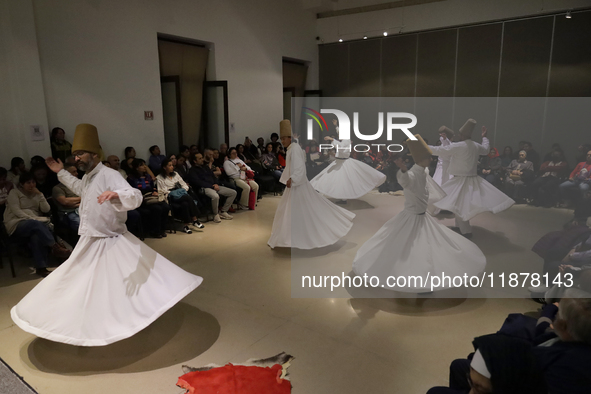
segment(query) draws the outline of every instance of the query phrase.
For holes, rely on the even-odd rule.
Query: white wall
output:
[[[266,136],[279,129],[279,122],[282,118],[282,56],[311,61],[307,89],[318,89],[317,51],[314,14],[304,10],[299,2],[264,0],[245,1],[237,0],[196,1],[192,0],[79,0],[22,0],[34,4],[26,19],[37,23],[26,25],[29,33],[36,31],[43,83],[32,81],[30,86],[11,86],[11,94],[44,92],[49,127],[63,127],[70,142],[76,125],[83,122],[96,124],[105,153],[122,155],[125,146],[134,146],[140,157],[148,158],[148,146],[155,144],[164,145],[157,39],[157,33],[161,33],[210,42],[215,45],[215,75],[217,80],[228,80],[230,121],[235,124],[236,133],[230,136],[232,145],[243,141],[244,136]],[[2,134],[9,133],[19,115],[3,114],[3,118],[15,118],[0,126]],[[144,110],[154,111],[154,121],[145,121],[143,115]],[[0,45],[7,39],[6,28],[3,22]],[[11,100],[8,93],[0,93],[1,104]],[[13,26],[21,21],[11,14],[8,20]],[[0,4],[15,3],[20,0],[0,0]],[[23,65],[19,59],[16,70]]]
[[[337,42],[339,38],[346,40],[360,40],[365,35],[372,37],[381,36],[386,29],[390,35],[398,33],[402,27],[402,32],[408,32],[433,29],[463,24],[471,24],[500,19],[514,18],[526,15],[534,15],[546,12],[555,12],[575,8],[591,6],[591,0],[448,0],[432,3],[342,16],[318,19],[317,26],[317,31],[324,43]],[[358,0],[339,2],[335,9],[347,8],[347,4],[353,7],[357,5]],[[383,1],[371,1],[375,4]]]
[[[51,152],[49,142],[48,124],[42,83],[37,41],[35,31],[32,0],[0,0],[0,133],[2,137],[0,141],[0,165],[8,168],[12,157],[21,156],[28,164],[30,157],[36,155],[49,156]],[[40,125],[45,131],[45,140],[35,142],[31,140],[30,131],[30,125]]]

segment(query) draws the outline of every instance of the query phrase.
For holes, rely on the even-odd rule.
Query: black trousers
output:
[[[192,218],[198,216],[198,211],[194,201],[192,197],[186,194],[180,198],[169,201],[174,215],[176,215],[185,223],[190,223],[194,220]]]
[[[435,387],[430,389],[426,394],[467,394],[470,390],[470,386],[468,382],[467,377],[470,371],[470,360],[466,359],[456,359],[451,363],[450,368],[449,387]]]
[[[152,235],[162,234],[166,229],[166,225],[170,208],[170,207],[165,201],[153,204],[143,204],[138,209],[141,215],[143,224],[147,231]]]

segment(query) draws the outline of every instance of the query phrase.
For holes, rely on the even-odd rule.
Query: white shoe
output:
[[[222,212],[218,215],[216,216],[219,218],[229,220],[233,219],[233,216],[232,216],[226,212]]]
[[[216,223],[220,223],[221,221],[219,213],[218,215],[215,215],[213,219],[213,221]]]

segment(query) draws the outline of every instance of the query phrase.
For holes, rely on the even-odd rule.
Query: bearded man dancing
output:
[[[79,240],[69,259],[42,281],[11,310],[11,318],[22,329],[39,337],[63,343],[81,346],[102,346],[130,337],[146,327],[202,283],[202,278],[186,272],[157,253],[128,232],[125,225],[126,211],[135,209],[142,204],[142,196],[139,190],[132,188],[118,172],[102,165],[98,155],[100,151],[98,133],[95,125],[81,124],[76,127],[72,149],[78,168],[86,172],[81,181],[64,170],[61,162],[49,157],[46,161],[51,169],[58,174],[60,182],[81,197],[80,212]]]

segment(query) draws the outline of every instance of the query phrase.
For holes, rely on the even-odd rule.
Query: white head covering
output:
[[[470,366],[477,372],[489,379],[491,378],[491,375],[487,367],[482,355],[478,349],[477,349],[472,359]]]

